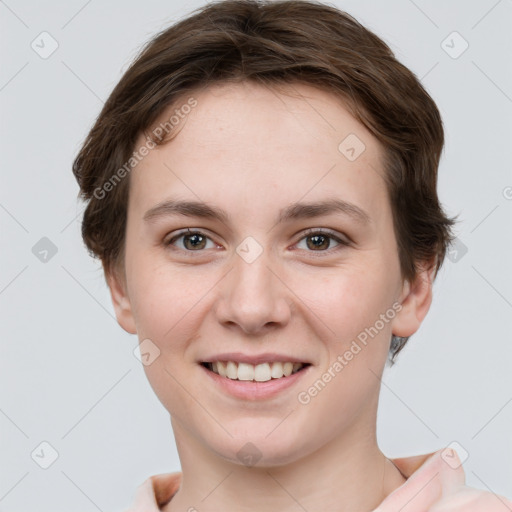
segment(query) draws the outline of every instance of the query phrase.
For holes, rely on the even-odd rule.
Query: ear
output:
[[[418,330],[430,307],[432,299],[432,289],[435,272],[435,265],[425,265],[421,266],[416,277],[410,282],[405,280],[402,290],[400,304],[401,302],[402,308],[398,313],[393,320],[392,328],[392,332],[395,336],[402,337],[409,337]]]
[[[137,333],[134,319],[126,285],[126,279],[123,272],[117,269],[105,270],[105,276],[109,289],[117,320],[120,326],[127,332],[133,334]]]

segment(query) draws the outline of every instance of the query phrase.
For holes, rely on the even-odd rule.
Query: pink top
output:
[[[450,448],[444,448],[429,454],[403,458],[391,459],[394,464],[408,480],[394,491],[372,512],[427,512],[433,504],[444,503],[449,497],[450,511],[477,512],[488,512],[512,510],[512,501],[492,494],[465,486],[465,474],[456,451]],[[179,488],[182,472],[153,475],[142,483],[137,489],[133,506],[125,512],[160,512],[162,507],[169,502]]]

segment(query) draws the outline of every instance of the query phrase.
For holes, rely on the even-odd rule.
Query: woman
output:
[[[411,72],[396,60],[386,44],[348,15],[330,7],[305,1],[259,2],[233,0],[211,4],[159,34],[146,47],[112,92],[75,162],[74,171],[87,204],[82,231],[89,250],[101,259],[119,324],[140,339],[141,360],[152,388],[169,412],[183,472],[149,478],[138,491],[134,510],[338,511],[503,510],[512,505],[505,498],[464,487],[464,473],[456,452],[448,447],[428,456],[391,461],[380,451],[376,439],[376,419],[381,377],[389,354],[393,360],[409,338],[419,328],[430,306],[434,276],[443,262],[453,223],[444,213],[437,197],[437,167],[445,138],[437,106]]]

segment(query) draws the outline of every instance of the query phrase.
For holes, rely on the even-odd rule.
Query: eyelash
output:
[[[350,242],[339,237],[333,232],[327,229],[309,228],[303,233],[301,237],[294,245],[296,245],[303,240],[314,235],[318,235],[326,237],[333,240],[339,244],[338,246],[324,250],[314,251],[315,250],[306,251],[312,253],[329,253],[350,245]],[[201,231],[187,229],[177,234],[164,243],[166,247],[171,247],[175,241],[185,236],[200,235],[215,243],[211,238]],[[192,254],[195,253],[201,253],[206,249],[196,250],[198,251],[183,249],[172,249],[174,250],[178,250]]]

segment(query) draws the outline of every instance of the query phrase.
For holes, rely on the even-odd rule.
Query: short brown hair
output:
[[[281,84],[305,83],[327,91],[342,99],[346,107],[384,146],[383,165],[392,212],[402,274],[405,279],[413,279],[417,274],[419,262],[439,270],[451,239],[452,220],[444,214],[437,195],[437,172],[444,141],[442,120],[434,102],[413,73],[396,59],[387,44],[348,14],[328,5],[304,0],[265,1],[251,0],[225,0],[205,6],[158,34],[145,46],[111,93],[74,162],[73,171],[80,186],[80,196],[87,202],[82,225],[82,236],[91,254],[100,258],[106,271],[111,271],[123,263],[129,184],[125,178],[107,188],[110,192],[99,198],[98,190],[105,192],[105,185],[131,157],[137,137],[146,132],[167,107],[195,89],[222,82],[254,81],[262,85],[277,87]],[[394,338],[391,347],[392,361],[405,343],[407,338]]]

